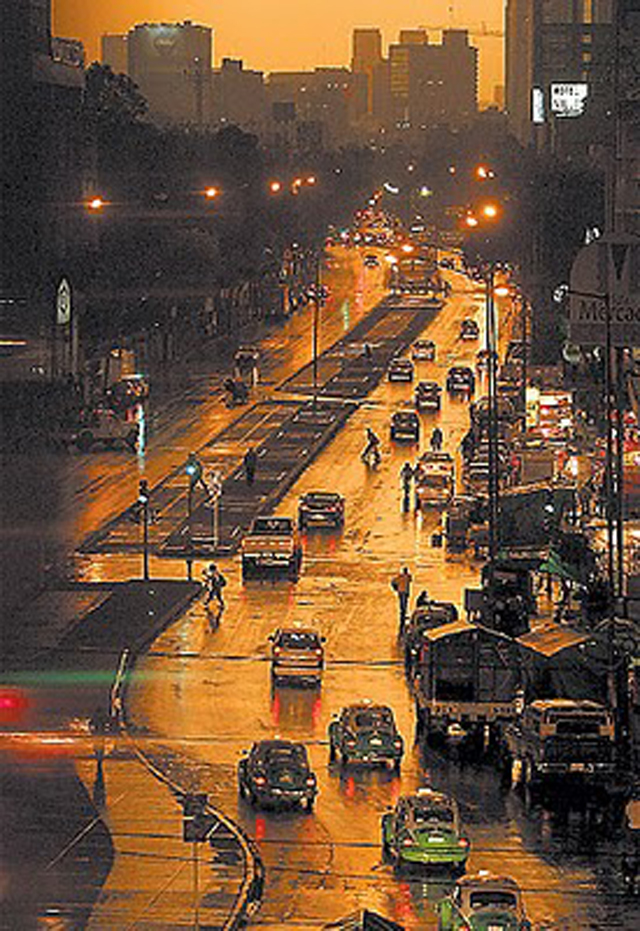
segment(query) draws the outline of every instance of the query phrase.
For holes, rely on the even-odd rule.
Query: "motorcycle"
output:
[[[361,459],[365,464],[371,468],[377,467],[381,461],[381,455],[378,445],[368,444],[361,453]]]

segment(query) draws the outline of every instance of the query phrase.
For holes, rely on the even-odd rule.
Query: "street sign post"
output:
[[[220,500],[223,488],[222,481],[222,474],[216,470],[208,470],[207,475],[206,482],[210,497],[209,506],[211,510],[211,529],[212,543],[215,550],[219,542],[219,516]]]
[[[577,345],[607,345],[609,336],[611,347],[625,347],[640,346],[640,239],[631,235],[617,233],[599,238],[581,249],[573,263],[569,292],[569,341]]]

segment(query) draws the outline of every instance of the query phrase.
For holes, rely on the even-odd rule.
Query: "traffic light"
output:
[[[190,453],[185,466],[185,471],[189,478],[190,484],[192,488],[200,481],[202,481],[202,465],[194,453]]]

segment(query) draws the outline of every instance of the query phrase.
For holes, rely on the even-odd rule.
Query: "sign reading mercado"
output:
[[[605,346],[607,341],[607,326],[610,327],[611,346],[640,346],[640,238],[624,233],[616,233],[603,236],[581,249],[574,261],[571,271],[571,284],[569,290],[569,340],[580,346]]]

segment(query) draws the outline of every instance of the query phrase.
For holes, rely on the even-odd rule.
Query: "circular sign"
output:
[[[581,348],[578,346],[569,342],[565,342],[562,351],[563,358],[568,363],[574,365],[578,365],[583,358]]]

